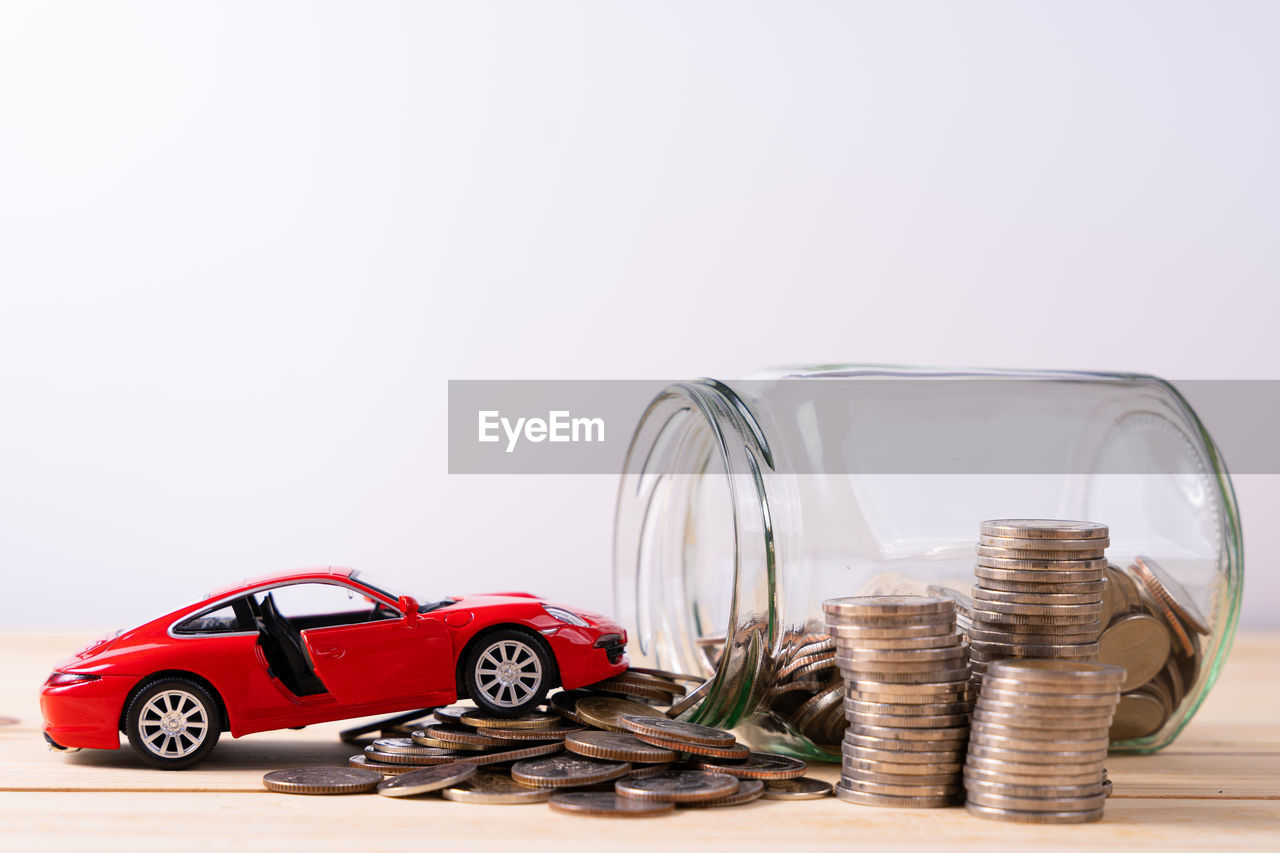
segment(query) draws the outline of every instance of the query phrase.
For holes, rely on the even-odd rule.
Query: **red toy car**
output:
[[[234,736],[355,717],[446,705],[466,696],[494,714],[515,716],[535,706],[552,687],[576,688],[617,675],[627,668],[624,630],[606,617],[556,606],[524,592],[462,596],[421,604],[410,596],[397,594],[350,569],[326,568],[274,575],[230,588],[141,626],[94,643],[57,667],[41,690],[45,737],[53,747],[118,749],[122,730],[140,756],[155,767],[178,770],[196,764],[212,750],[223,730]]]

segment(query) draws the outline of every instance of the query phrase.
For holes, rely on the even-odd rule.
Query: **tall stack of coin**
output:
[[[1000,519],[981,524],[969,634],[971,662],[975,683],[980,683],[990,661],[1025,658],[1094,661],[1098,660],[1106,570],[1105,550],[1109,543],[1107,526],[1089,522],[1036,519]]]
[[[1050,823],[1081,823],[1101,819],[1105,800],[1103,763],[1109,742],[1108,732],[1119,697],[1124,669],[1109,665],[1071,660],[996,660],[989,665],[974,711],[964,777],[967,810],[976,815],[999,820]]]
[[[844,708],[848,722],[842,745],[842,778],[835,791],[841,799],[859,804],[923,808],[957,803],[962,790],[960,774],[967,739],[970,704],[969,672],[962,635],[957,632],[954,601],[931,596],[870,596],[827,600],[823,606],[845,688]]]

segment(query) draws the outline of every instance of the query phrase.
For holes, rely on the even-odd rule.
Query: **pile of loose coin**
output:
[[[1095,523],[1036,519],[1001,519],[981,523],[969,624],[970,658],[975,683],[979,685],[989,663],[997,660],[1026,658],[1097,661],[1103,612],[1105,553],[1109,542],[1107,526]]]
[[[962,793],[961,770],[968,734],[971,689],[965,644],[956,629],[955,607],[951,599],[923,596],[870,596],[827,600],[823,605],[846,689],[844,705],[848,726],[843,739],[842,776],[835,793],[843,800],[868,805],[925,808],[957,803]]]
[[[410,714],[348,730],[342,736],[348,743],[374,731],[381,735],[350,760],[348,768],[316,768],[268,773],[263,782],[268,789],[291,793],[353,793],[373,790],[390,797],[406,797],[435,792],[445,799],[465,803],[510,804],[545,802],[560,812],[599,816],[638,817],[663,814],[681,807],[720,807],[746,804],[760,798],[780,800],[813,799],[831,794],[830,784],[805,777],[806,763],[790,757],[751,751],[728,732],[671,718],[688,699],[682,683],[703,684],[703,679],[658,671],[632,669],[618,677],[582,690],[561,691],[550,695],[546,709],[516,717],[501,717],[461,705]]]
[[[1074,660],[997,660],[990,664],[974,709],[964,776],[967,811],[980,817],[1010,821],[1050,823],[1081,823],[1101,819],[1109,786],[1103,766],[1109,743],[1108,732],[1120,693],[1123,668]]]
[[[1209,633],[1209,623],[1185,589],[1152,558],[1139,556],[1127,570],[1113,564],[1106,568],[1107,586],[1103,615],[1105,627],[1099,640],[1099,661],[1124,667],[1127,672],[1111,733],[1112,741],[1124,741],[1152,734],[1161,729],[1196,683],[1201,664],[1200,637]]]

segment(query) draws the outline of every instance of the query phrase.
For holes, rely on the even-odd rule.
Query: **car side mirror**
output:
[[[411,596],[403,595],[398,598],[398,607],[407,619],[417,614],[419,605],[416,599]]]

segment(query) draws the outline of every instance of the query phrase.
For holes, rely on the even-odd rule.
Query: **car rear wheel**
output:
[[[503,716],[515,716],[529,711],[542,701],[551,686],[553,663],[542,642],[530,635],[516,630],[501,630],[481,638],[468,657],[465,672],[468,693],[475,703],[489,712]]]
[[[143,760],[155,767],[172,770],[187,768],[203,760],[216,744],[220,736],[221,720],[218,703],[206,688],[191,680],[180,678],[164,678],[150,684],[136,694],[130,703],[126,715],[126,732],[131,745]]]

